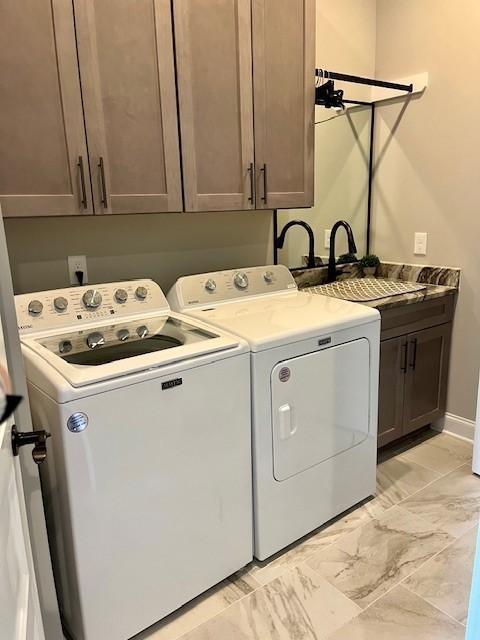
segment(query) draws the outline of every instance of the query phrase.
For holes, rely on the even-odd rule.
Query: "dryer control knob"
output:
[[[143,286],[138,286],[135,292],[137,299],[141,300],[145,300],[147,296],[148,292],[147,288]]]
[[[99,307],[102,301],[102,297],[99,291],[95,289],[88,289],[83,295],[82,299],[84,304],[87,309],[95,309]]]
[[[66,310],[68,306],[68,301],[65,297],[61,296],[60,297],[56,297],[54,300],[54,307],[57,311],[62,312]]]
[[[117,338],[121,341],[126,341],[130,336],[128,329],[121,329],[117,331]]]
[[[205,282],[205,289],[210,292],[214,292],[216,289],[216,285],[217,287],[215,280],[214,280],[210,278]]]
[[[128,294],[126,290],[124,289],[117,289],[114,294],[115,300],[118,303],[122,304],[126,302],[128,298]]]
[[[92,332],[92,333],[88,335],[86,340],[87,346],[91,349],[95,349],[105,344],[105,339],[102,333],[98,332]]]
[[[266,271],[263,275],[265,282],[269,284],[273,282],[274,275],[272,271],[268,270],[270,271]]]
[[[149,334],[147,326],[143,325],[142,325],[138,327],[136,331],[138,336],[141,338],[144,338]]]
[[[234,277],[234,282],[235,286],[239,289],[245,289],[247,288],[249,283],[248,278],[246,274],[242,272],[237,272]]]
[[[37,316],[41,314],[43,309],[43,304],[41,301],[37,300],[33,300],[29,302],[28,307],[28,313],[33,316]]]

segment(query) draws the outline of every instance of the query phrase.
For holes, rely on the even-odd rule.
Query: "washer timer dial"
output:
[[[87,309],[97,309],[100,305],[102,301],[102,297],[99,291],[95,289],[89,289],[82,295],[82,300],[84,304]]]

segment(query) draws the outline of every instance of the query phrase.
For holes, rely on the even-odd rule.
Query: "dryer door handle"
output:
[[[294,423],[294,412],[289,403],[283,405],[278,408],[279,431],[280,439],[285,440],[293,436],[297,432],[297,427]]]

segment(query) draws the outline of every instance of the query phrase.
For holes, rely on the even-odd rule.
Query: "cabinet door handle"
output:
[[[87,200],[85,180],[84,166],[83,161],[83,156],[79,155],[77,165],[79,169],[80,178],[81,192],[81,198],[80,202],[84,209],[88,207]]]
[[[100,156],[99,160],[98,167],[100,171],[101,193],[101,202],[104,208],[108,207],[107,196],[105,176],[105,173],[103,157]]]
[[[407,359],[408,347],[408,343],[406,340],[402,345],[401,371],[405,373],[407,370]]]
[[[255,163],[251,162],[248,169],[250,181],[250,196],[248,197],[248,201],[253,204],[254,202],[254,164]]]
[[[411,356],[409,365],[412,370],[415,370],[416,365],[417,349],[417,338],[413,338],[411,341],[412,348],[411,352]]]
[[[263,194],[261,199],[262,199],[265,204],[267,204],[267,166],[265,162],[260,170],[263,174]]]

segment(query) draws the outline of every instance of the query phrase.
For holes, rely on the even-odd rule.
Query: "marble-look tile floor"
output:
[[[480,479],[471,473],[472,448],[470,443],[448,435],[431,432],[419,442],[391,451],[378,465],[376,497],[339,517],[265,562],[254,562],[236,575],[232,576],[150,629],[136,636],[135,640],[364,640],[459,640],[464,637],[478,518],[480,514]]]

